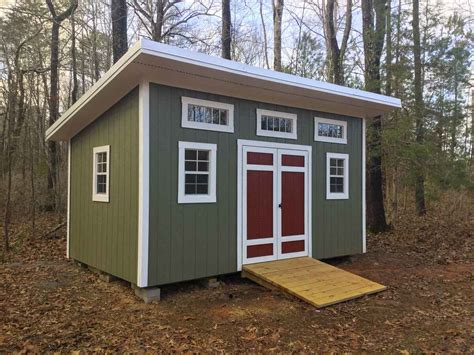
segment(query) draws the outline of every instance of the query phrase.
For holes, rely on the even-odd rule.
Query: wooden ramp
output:
[[[248,278],[265,287],[280,289],[293,295],[319,308],[385,290],[386,287],[351,273],[338,268],[308,257],[297,258],[260,263],[243,266],[242,277]]]

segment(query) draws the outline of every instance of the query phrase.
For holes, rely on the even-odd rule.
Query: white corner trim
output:
[[[70,226],[71,204],[71,139],[69,139],[68,142],[68,152],[67,179],[67,234],[66,256],[69,260],[70,254]]]
[[[234,105],[226,103],[219,102],[186,97],[182,96],[182,117],[181,124],[183,128],[188,128],[204,130],[208,130],[221,132],[234,133]],[[188,105],[190,104],[212,108],[226,110],[228,111],[228,125],[223,125],[210,123],[189,121],[188,118]]]
[[[326,155],[326,200],[342,200],[349,199],[349,155],[342,153],[335,153],[327,152]],[[343,175],[344,183],[344,193],[334,193],[330,192],[330,161],[332,158],[337,159],[344,159],[344,177]]]
[[[284,112],[273,111],[261,109],[257,109],[256,128],[256,135],[261,136],[281,138],[288,139],[297,139],[297,115],[295,114]],[[292,120],[292,132],[281,132],[265,130],[261,129],[261,122],[262,116],[269,116],[288,119]]]
[[[314,141],[343,144],[347,144],[347,121],[341,120],[328,119],[319,117],[314,117]],[[343,138],[339,138],[320,136],[318,135],[318,131],[319,123],[326,124],[343,126]]]
[[[362,253],[366,253],[367,249],[366,242],[366,188],[366,118],[363,118],[362,121],[362,244]]]
[[[214,203],[217,201],[216,194],[216,190],[217,180],[216,176],[217,156],[217,145],[215,144],[179,141],[178,147],[179,151],[178,158],[178,204],[197,203]],[[208,183],[208,194],[204,195],[185,195],[185,150],[187,149],[209,150],[209,170],[208,174],[209,178]]]
[[[149,133],[150,126],[149,121],[149,82],[143,80],[139,86],[139,194],[138,217],[138,251],[137,259],[138,263],[137,268],[137,287],[148,287],[148,278],[149,238]]]
[[[110,156],[110,145],[103,145],[105,146],[93,147],[93,178],[92,185],[93,183],[92,190],[92,201],[97,202],[109,202],[110,180],[111,161]],[[106,170],[106,193],[97,193],[97,162],[96,158],[98,153],[106,153],[107,157]]]

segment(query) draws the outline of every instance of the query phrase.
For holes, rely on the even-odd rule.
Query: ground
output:
[[[13,238],[13,252],[5,256],[0,268],[0,351],[62,351],[78,350],[101,351],[152,350],[175,351],[280,351],[455,352],[474,352],[473,243],[474,220],[469,207],[467,213],[441,208],[426,217],[418,218],[408,213],[401,217],[396,230],[368,238],[368,254],[328,261],[337,266],[388,286],[387,291],[319,310],[279,291],[269,291],[236,275],[222,277],[218,288],[208,289],[198,282],[189,282],[163,288],[161,303],[145,304],[135,297],[129,285],[120,281],[107,283],[88,270],[65,258],[64,228],[50,235],[37,236],[32,240],[21,240],[23,225],[16,225],[17,236]],[[47,215],[37,223],[44,231],[53,229],[57,222]]]

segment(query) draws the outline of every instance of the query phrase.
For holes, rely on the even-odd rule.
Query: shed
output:
[[[399,99],[255,67],[143,39],[138,42],[89,90],[47,130],[47,140],[68,141],[68,180],[67,253],[69,257],[127,281],[141,288],[145,288],[241,271],[243,265],[266,261],[306,256],[321,259],[366,252],[365,209],[365,121],[400,107]]]

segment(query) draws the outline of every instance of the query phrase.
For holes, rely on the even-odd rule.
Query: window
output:
[[[261,109],[257,109],[257,136],[264,136],[282,138],[293,139],[297,139],[297,115],[295,114],[280,112],[270,111]]]
[[[347,122],[345,121],[334,120],[315,117],[315,125],[314,140],[319,141],[332,143],[336,143],[347,144]]]
[[[109,165],[110,157],[110,147],[108,144],[107,146],[95,147],[93,150],[93,193],[92,197],[93,201],[104,202],[109,202],[109,181],[110,163]]]
[[[327,153],[327,199],[349,199],[349,193],[348,189],[349,187],[348,180],[349,158],[348,154],[331,153]]]
[[[234,133],[233,105],[224,103],[191,98],[187,97],[182,97],[182,128],[190,128],[225,132]]]
[[[211,203],[216,202],[216,158],[217,144],[212,144],[185,142],[179,142],[179,160],[178,203]]]

